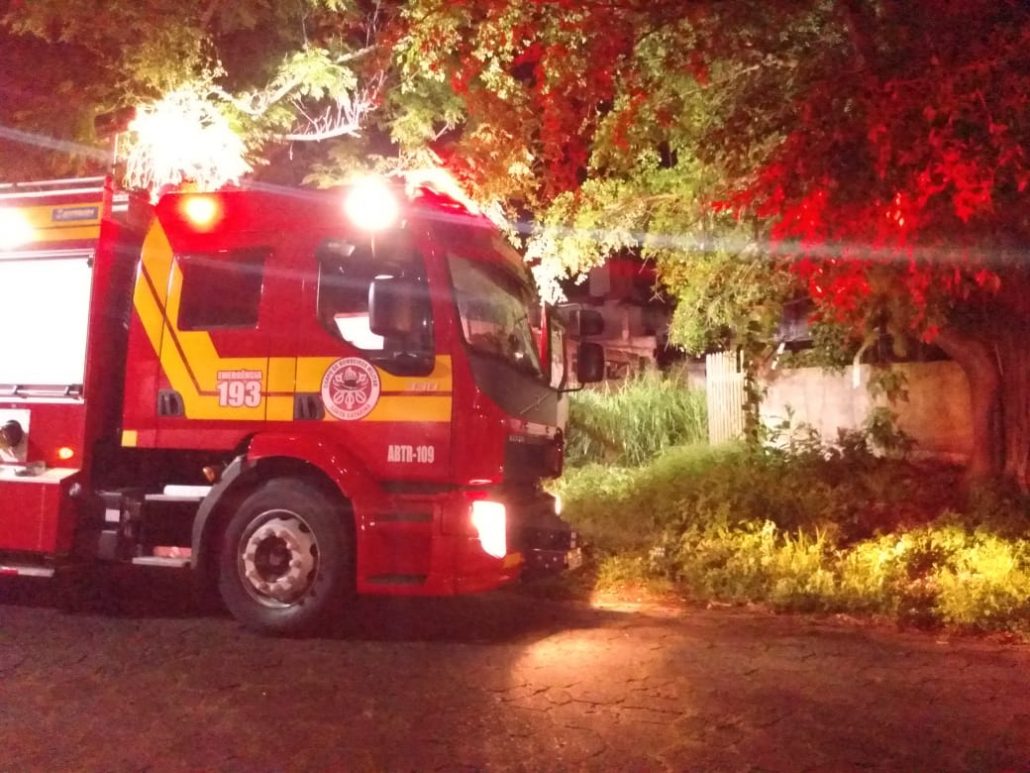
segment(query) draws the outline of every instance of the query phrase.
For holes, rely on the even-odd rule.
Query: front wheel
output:
[[[292,635],[307,633],[338,611],[344,598],[353,586],[353,554],[351,534],[342,507],[317,488],[305,482],[292,479],[276,479],[265,483],[245,498],[227,525],[219,561],[219,590],[228,610],[247,627],[265,633]]]

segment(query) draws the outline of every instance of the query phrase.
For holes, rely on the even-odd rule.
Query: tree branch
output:
[[[334,104],[324,110],[321,116],[315,118],[308,114],[300,100],[295,100],[294,104],[297,111],[308,123],[308,130],[291,132],[279,137],[282,141],[316,142],[343,136],[360,136],[360,130],[366,116],[375,109],[385,78],[385,73],[381,72],[369,79],[368,85],[352,97],[344,94],[337,98]]]
[[[207,28],[210,24],[221,3],[221,0],[211,0],[203,12],[200,19],[202,28]]]
[[[838,7],[843,10],[852,43],[861,61],[861,68],[870,70],[874,73],[878,73],[878,54],[875,42],[874,22],[871,17],[871,10],[865,0],[838,0]]]
[[[298,75],[284,80],[280,85],[270,92],[260,92],[245,100],[235,96],[215,85],[212,89],[216,95],[232,104],[239,110],[249,116],[255,118],[262,116],[273,106],[285,98],[295,89],[303,83],[304,78]],[[333,63],[337,65],[343,65],[360,59],[376,49],[375,44],[334,58]]]

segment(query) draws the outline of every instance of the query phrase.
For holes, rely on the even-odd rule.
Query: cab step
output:
[[[156,556],[139,556],[131,558],[131,564],[136,565],[166,568],[184,568],[190,566],[191,562],[190,558],[175,558]]]
[[[144,501],[149,502],[201,502],[211,490],[212,486],[178,485],[167,485],[160,494],[153,493],[144,495]]]
[[[31,577],[52,578],[55,573],[55,568],[31,564],[0,564],[0,576],[14,576]]]
[[[169,568],[184,568],[190,566],[192,551],[189,547],[171,546],[159,546],[154,548],[151,555],[133,557],[130,562],[135,565]]]

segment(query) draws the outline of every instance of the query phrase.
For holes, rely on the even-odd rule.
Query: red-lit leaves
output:
[[[684,3],[677,0],[621,0],[617,3],[558,0],[485,0],[478,3],[437,1],[424,3],[435,10],[418,25],[442,24],[451,35],[447,52],[426,52],[432,64],[425,67],[437,76],[443,75],[468,116],[454,153],[475,156],[481,184],[497,186],[509,175],[510,166],[530,165],[532,190],[515,190],[517,197],[527,196],[542,205],[582,185],[599,143],[631,154],[644,123],[670,127],[676,119],[675,107],[648,105],[659,64],[639,61],[639,42],[696,16],[705,3]],[[666,54],[672,68],[691,71],[699,80],[708,78],[708,60],[701,50],[670,48]]]
[[[769,220],[775,253],[800,259],[790,264],[807,286],[822,314],[861,328],[890,315],[929,340],[938,335],[938,321],[953,308],[983,303],[1019,277],[1004,268],[1001,252],[1030,242],[1030,222],[1025,192],[1030,182],[1030,20],[1026,12],[957,1],[943,5],[917,0],[901,14],[885,13],[862,52],[879,58],[836,74],[832,81],[816,79],[798,93],[798,104],[784,138],[749,184],[723,205]]]

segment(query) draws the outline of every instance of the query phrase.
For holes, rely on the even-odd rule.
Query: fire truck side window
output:
[[[178,325],[180,330],[194,330],[233,327],[255,327],[258,321],[263,275],[263,266],[267,251],[249,249],[213,254],[200,254],[184,256],[179,259],[183,280]]]
[[[355,248],[349,255],[327,254],[321,250],[319,256],[318,315],[321,324],[330,332],[362,350],[390,354],[400,350],[414,349],[420,351],[432,350],[431,319],[427,294],[424,299],[424,310],[418,315],[425,327],[414,337],[419,340],[389,341],[371,332],[369,321],[369,290],[373,279],[386,275],[410,279],[424,287],[425,281],[422,260],[417,251],[409,245],[379,244],[375,251],[367,244]]]

